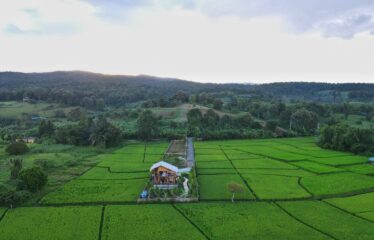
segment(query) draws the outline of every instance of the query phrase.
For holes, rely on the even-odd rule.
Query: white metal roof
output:
[[[369,158],[369,161],[373,161],[374,163],[374,157]]]
[[[183,168],[179,169],[179,168],[171,164],[164,161],[159,161],[151,166],[150,171],[152,171],[157,168],[160,167],[164,167],[168,169],[177,173],[186,173],[191,171],[191,168]]]
[[[150,171],[151,171],[159,167],[161,167],[161,166],[173,171],[177,173],[179,169],[177,169],[179,168],[171,164],[164,161],[159,161],[161,162],[158,162],[152,165],[151,169],[150,167]]]

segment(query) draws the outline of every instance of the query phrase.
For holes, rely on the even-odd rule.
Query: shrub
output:
[[[27,189],[33,192],[39,191],[40,190],[46,185],[47,181],[47,175],[45,175],[43,171],[38,167],[35,167],[27,169],[21,171],[19,175],[19,178],[21,181],[18,187],[20,189]]]
[[[0,205],[9,206],[15,207],[16,206],[20,205],[26,201],[31,197],[31,193],[30,192],[25,190],[20,190],[22,191],[9,191],[2,193],[0,193]]]
[[[16,142],[8,145],[5,150],[10,155],[21,155],[26,153],[30,150],[28,146],[25,143],[21,142]]]

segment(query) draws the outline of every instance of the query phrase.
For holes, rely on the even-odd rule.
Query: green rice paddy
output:
[[[192,203],[136,204],[137,199],[148,180],[150,166],[161,159],[168,146],[168,142],[132,143],[111,153],[105,153],[89,158],[99,163],[68,183],[43,197],[36,206],[24,207],[13,209],[0,208],[0,239],[29,239],[33,240],[56,239],[80,239],[84,240],[97,239],[109,240],[124,239],[271,239],[334,239],[343,240],[347,239],[370,240],[374,237],[374,166],[367,163],[367,157],[357,156],[342,152],[320,149],[313,138],[291,138],[287,139],[238,140],[195,142],[196,165],[199,196],[199,202]],[[69,148],[58,154],[45,152],[25,158],[27,163],[43,157],[58,161],[69,159],[73,153]],[[229,183],[239,183],[245,191],[235,195],[235,203],[231,202],[232,195],[228,190]]]

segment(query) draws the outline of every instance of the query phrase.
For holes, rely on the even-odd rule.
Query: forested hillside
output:
[[[74,71],[69,72],[31,73],[4,72],[0,73],[0,101],[20,100],[24,97],[28,97],[32,99],[72,105],[80,105],[84,106],[95,105],[99,102],[103,102],[107,105],[118,106],[139,101],[172,96],[178,91],[183,91],[189,94],[205,92],[211,93],[232,92],[236,94],[249,95],[262,95],[270,97],[278,97],[288,99],[298,99],[311,100],[325,102],[343,102],[349,100],[365,100],[372,101],[374,97],[374,84],[338,84],[316,83],[278,83],[257,85],[247,84],[206,84],[168,78],[161,78],[146,76],[106,75],[86,72]]]

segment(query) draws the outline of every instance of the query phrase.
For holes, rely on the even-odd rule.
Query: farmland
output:
[[[195,154],[199,195],[199,202],[193,203],[136,204],[136,200],[149,178],[148,171],[151,165],[161,159],[168,146],[168,142],[154,142],[148,143],[128,142],[122,147],[94,155],[91,153],[81,158],[97,164],[89,167],[87,171],[47,194],[34,205],[12,209],[0,208],[0,236],[6,239],[117,239],[287,239],[330,239],[372,239],[374,232],[374,169],[367,162],[367,158],[348,153],[322,149],[315,145],[315,138],[291,138],[285,139],[207,141],[195,141]],[[38,158],[54,159],[57,164],[70,158],[80,149],[69,147],[57,154],[53,151],[34,150],[25,157],[27,163],[32,163]],[[231,202],[232,195],[226,187],[231,183],[236,183],[242,186],[244,191],[235,195],[235,203]],[[58,150],[62,146],[55,146]]]

